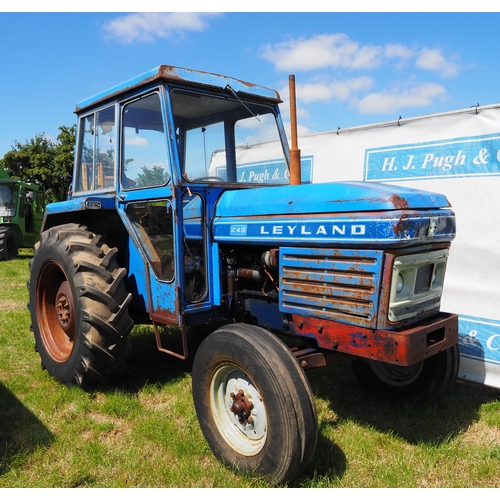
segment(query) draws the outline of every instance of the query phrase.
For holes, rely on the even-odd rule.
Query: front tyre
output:
[[[317,438],[317,420],[314,399],[307,379],[302,369],[285,344],[270,332],[260,327],[243,324],[236,324],[222,327],[206,338],[197,351],[193,367],[193,399],[202,431],[214,455],[221,461],[235,470],[265,476],[272,485],[291,479],[305,467],[313,455]]]
[[[6,226],[0,226],[0,260],[10,260],[15,258],[18,256],[19,244],[19,240],[16,231],[12,227]]]
[[[364,385],[382,395],[394,399],[412,402],[436,402],[442,399],[448,391],[455,380],[458,372],[460,358],[458,346],[456,345],[412,366],[404,367],[376,361],[366,361],[359,359],[352,362],[352,366],[359,381]]]
[[[127,337],[133,325],[127,309],[132,296],[126,292],[123,280],[126,275],[125,269],[119,267],[116,260],[117,249],[108,247],[99,236],[76,224],[66,224],[51,228],[41,234],[40,240],[35,246],[34,258],[30,261],[29,304],[36,347],[41,359],[42,365],[50,374],[63,383],[85,387],[95,382],[106,382],[122,370],[129,350]]]

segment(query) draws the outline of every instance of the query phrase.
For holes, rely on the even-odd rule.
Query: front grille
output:
[[[383,252],[374,250],[344,250],[301,248],[280,248],[280,311],[340,321],[375,328],[376,317],[375,313],[379,295],[381,268]]]

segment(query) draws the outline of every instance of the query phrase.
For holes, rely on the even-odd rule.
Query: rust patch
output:
[[[418,324],[402,330],[393,330],[373,329],[321,319],[321,332],[319,332],[317,318],[294,315],[292,322],[295,332],[300,335],[315,338],[319,348],[402,366],[410,366],[458,343],[458,314],[440,313],[435,316]]]
[[[394,230],[396,235],[402,236],[401,235],[405,233],[404,232],[407,224],[407,218],[405,214],[403,214],[397,223],[393,225]]]
[[[389,199],[389,200],[394,206],[397,209],[408,209],[408,203],[406,199],[402,198],[398,195],[393,193]]]

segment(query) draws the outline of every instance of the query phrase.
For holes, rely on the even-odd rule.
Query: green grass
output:
[[[135,487],[201,487],[205,488],[266,487],[261,480],[237,475],[225,468],[214,458],[201,433],[191,399],[190,364],[158,352],[152,331],[149,327],[137,326],[132,333],[133,352],[126,375],[117,383],[91,392],[62,386],[41,369],[30,329],[30,319],[26,306],[29,251],[24,249],[18,259],[0,263],[0,488]],[[458,381],[444,400],[434,407],[390,404],[359,388],[349,364],[308,372],[316,398],[320,432],[315,456],[301,477],[286,486],[324,488],[495,488],[500,486],[500,390]]]

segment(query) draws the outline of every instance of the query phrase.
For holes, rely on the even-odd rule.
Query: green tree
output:
[[[60,201],[66,198],[69,187],[72,181],[76,139],[76,125],[72,125],[71,127],[63,126],[59,127],[60,132],[57,138],[56,149],[56,155],[54,159],[54,165],[55,171],[53,188],[56,194],[56,201]],[[59,183],[56,190],[55,187],[58,180]]]
[[[137,185],[142,187],[147,186],[164,185],[169,179],[169,174],[167,170],[162,167],[154,164],[151,168],[144,166],[142,168],[142,173],[138,174],[136,179]]]
[[[60,132],[55,143],[42,134],[38,134],[33,138],[28,140],[23,144],[17,140],[10,151],[6,153],[1,161],[1,165],[12,178],[37,184],[46,192],[46,202],[60,201],[65,199],[72,177],[75,144],[76,140],[76,124],[70,127],[62,126],[58,128]]]

